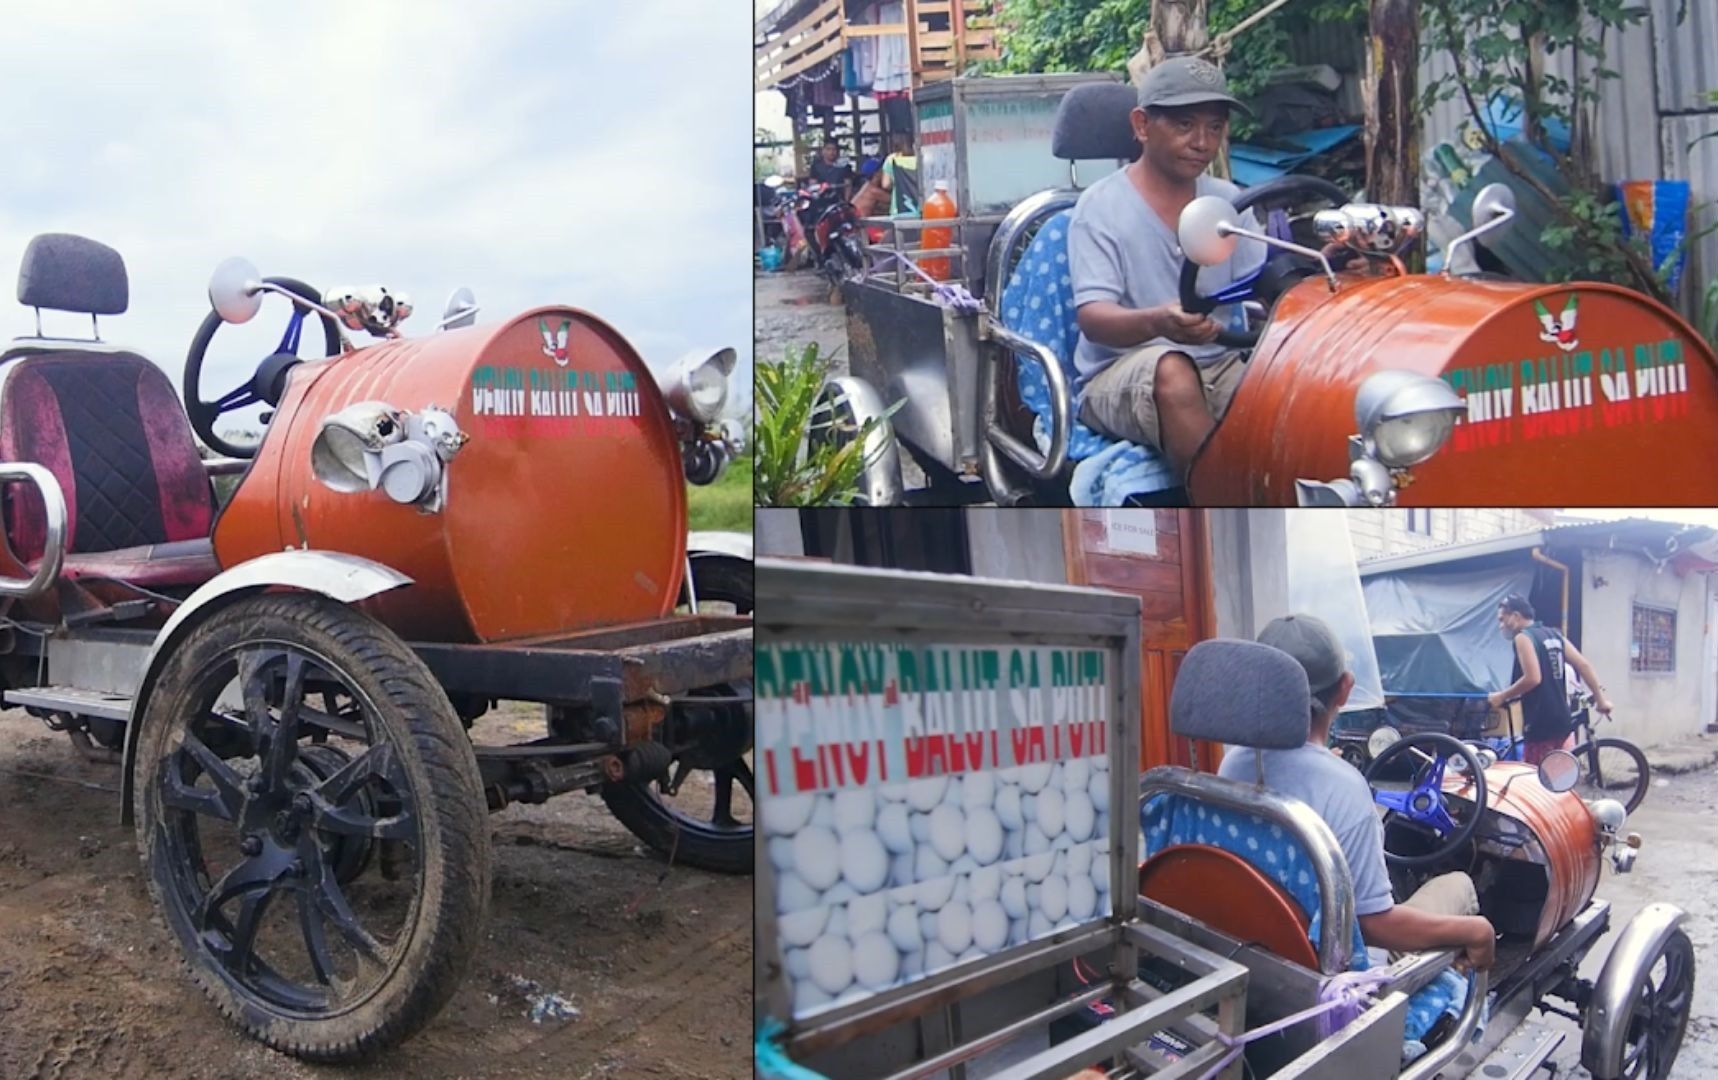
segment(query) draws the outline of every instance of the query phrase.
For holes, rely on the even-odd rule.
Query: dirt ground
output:
[[[789,349],[800,349],[815,341],[823,355],[833,355],[832,375],[845,374],[847,369],[845,309],[839,304],[831,304],[831,291],[824,279],[812,270],[758,274],[754,276],[754,356],[765,362],[779,362]]]
[[[742,1077],[750,1073],[752,880],[675,867],[646,852],[593,795],[569,794],[542,806],[515,806],[491,818],[495,861],[486,939],[455,998],[423,1032],[367,1069],[313,1068],[255,1043],[228,1026],[180,967],[179,954],[146,894],[131,829],[119,824],[118,768],[82,761],[66,738],[19,711],[0,712],[0,1075],[8,1078],[145,1077],[513,1076],[583,1078],[617,1075],[708,1079]],[[516,706],[478,722],[479,742],[515,742],[543,734],[534,709]],[[520,979],[570,1000],[579,1016],[533,1023]]]

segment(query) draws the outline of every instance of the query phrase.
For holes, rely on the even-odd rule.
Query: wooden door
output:
[[[1064,510],[1064,548],[1069,582],[1137,595],[1142,603],[1141,770],[1168,763],[1213,771],[1219,758],[1219,748],[1210,743],[1172,736],[1169,723],[1170,690],[1185,652],[1196,642],[1213,635],[1212,593],[1205,519],[1201,511],[1164,509]]]

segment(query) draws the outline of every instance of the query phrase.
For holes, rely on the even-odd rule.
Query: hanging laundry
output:
[[[876,63],[872,85],[875,92],[905,92],[911,88],[911,66],[906,29],[907,16],[903,0],[890,0],[877,6],[879,24],[901,26],[903,31],[878,38]]]
[[[855,37],[845,52],[844,85],[849,93],[867,95],[871,93],[876,70],[878,39],[874,37]],[[865,26],[877,24],[877,4],[868,4],[849,16],[850,25]]]

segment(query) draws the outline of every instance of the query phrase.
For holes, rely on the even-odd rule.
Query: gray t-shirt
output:
[[[1303,801],[1329,825],[1342,850],[1351,875],[1357,916],[1385,912],[1395,906],[1384,857],[1381,819],[1375,808],[1368,783],[1356,769],[1329,751],[1309,743],[1292,750],[1258,750],[1248,747],[1230,747],[1219,767],[1219,776],[1247,783],[1258,782],[1257,758],[1263,753],[1265,788]]]
[[[1179,277],[1183,260],[1177,235],[1141,197],[1123,168],[1103,178],[1081,194],[1071,217],[1068,252],[1075,308],[1093,301],[1112,301],[1132,309],[1143,309],[1179,301]],[[1199,270],[1200,295],[1209,295],[1251,274],[1265,262],[1265,245],[1243,238],[1228,262]],[[1124,351],[1092,342],[1082,334],[1074,358],[1081,388]],[[1216,194],[1233,201],[1240,189],[1227,181],[1203,175],[1197,181],[1198,196]],[[1204,346],[1179,346],[1197,363],[1210,363],[1225,354],[1227,348],[1214,342]],[[1239,305],[1224,305],[1211,314],[1220,323],[1228,323],[1240,315]],[[1248,230],[1261,231],[1251,210],[1242,212],[1239,223]],[[1169,344],[1167,338],[1141,344]]]

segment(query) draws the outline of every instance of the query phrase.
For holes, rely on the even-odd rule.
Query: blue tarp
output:
[[[1249,187],[1275,179],[1291,172],[1317,155],[1324,153],[1359,134],[1362,129],[1360,125],[1344,125],[1335,127],[1316,129],[1280,137],[1279,141],[1296,144],[1299,149],[1260,146],[1243,142],[1232,143],[1230,147],[1231,173],[1234,182],[1243,187]]]

